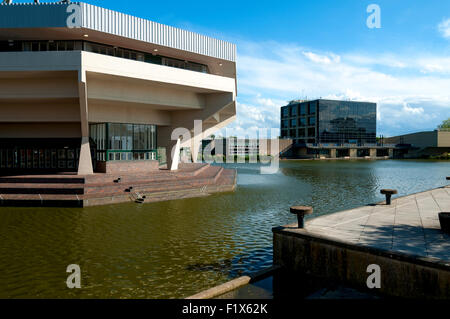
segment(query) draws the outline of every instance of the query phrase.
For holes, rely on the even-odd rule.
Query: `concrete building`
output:
[[[394,157],[395,145],[377,143],[376,134],[377,122],[377,104],[368,102],[342,101],[319,99],[317,100],[296,100],[281,108],[281,138],[293,139],[294,143],[290,157],[303,158],[358,158]]]
[[[127,166],[134,170],[157,168],[157,148],[165,150],[168,168],[177,170],[180,148],[199,150],[203,137],[208,136],[232,122],[236,115],[236,47],[231,43],[80,2],[57,2],[53,3],[0,4],[0,170],[25,172],[48,171],[53,172],[68,171],[84,175],[101,172],[123,171]],[[186,128],[191,136],[172,134],[175,128]],[[194,130],[194,120],[202,120],[201,128]],[[198,151],[192,151],[192,161],[197,162]]]
[[[207,139],[203,140],[202,145],[203,154],[208,153],[206,154],[229,156],[257,156],[278,155],[284,152],[292,146],[293,141],[289,139],[244,139],[234,137],[225,139],[226,138]],[[275,147],[275,149],[271,148]]]
[[[432,156],[439,156],[445,153],[450,153],[450,130],[446,130],[439,130],[415,133],[385,138],[386,143],[395,144],[404,148],[403,157],[408,158],[412,158]]]

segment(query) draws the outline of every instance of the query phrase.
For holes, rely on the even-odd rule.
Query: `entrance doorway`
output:
[[[47,173],[70,172],[77,172],[81,141],[81,139],[0,139],[0,173],[3,175],[8,174],[24,174]],[[90,149],[95,160],[95,146]]]

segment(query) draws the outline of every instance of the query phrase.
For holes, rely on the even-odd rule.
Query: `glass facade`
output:
[[[296,138],[296,143],[351,144],[376,144],[376,117],[377,107],[375,103],[325,100],[320,99],[313,101],[297,101],[281,108],[281,138],[285,137]],[[295,113],[291,110],[299,110]]]
[[[63,172],[74,172],[77,170],[81,143],[81,139],[0,139],[0,171],[4,170],[13,171],[40,171]],[[91,148],[91,155],[95,157],[95,149]]]
[[[13,52],[44,51],[84,51],[117,57],[133,60],[162,65],[205,73],[209,73],[208,67],[205,65],[193,62],[176,59],[133,50],[95,43],[87,41],[59,41],[45,40],[43,41],[0,41],[0,52]]]
[[[298,109],[296,105],[292,107],[291,108],[291,116],[297,116],[297,109]]]
[[[376,143],[376,119],[377,107],[375,103],[360,102],[342,101],[319,100],[319,112],[318,135],[320,143],[329,143],[342,144],[346,143],[355,144],[369,144]]]
[[[99,123],[90,125],[90,137],[95,142],[97,151],[97,160],[102,161],[122,161],[145,160],[157,160],[157,130],[155,125],[134,124],[114,123]]]

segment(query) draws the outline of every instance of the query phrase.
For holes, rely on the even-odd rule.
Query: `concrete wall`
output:
[[[450,147],[450,131],[439,131],[438,134],[438,147]]]
[[[159,161],[154,161],[149,160],[147,161],[117,161],[101,162],[97,162],[96,172],[111,174],[124,173],[137,173],[144,172],[155,171],[159,169]]]
[[[312,237],[307,234],[295,234],[284,232],[279,228],[274,230],[274,264],[283,267],[284,271],[290,274],[292,281],[306,274],[326,280],[330,283],[343,284],[363,290],[368,289],[366,284],[368,276],[367,269],[369,265],[375,264],[381,266],[381,289],[377,289],[377,292],[390,296],[410,298],[437,299],[450,299],[450,267],[439,263],[393,254],[360,246],[346,244]]]
[[[431,131],[429,132],[421,132],[410,134],[393,137],[385,138],[384,142],[387,144],[410,144],[416,147],[422,148],[431,147],[438,147],[438,136],[437,131]]]
[[[166,126],[171,124],[171,111],[154,110],[146,105],[129,103],[123,103],[99,100],[89,100],[89,123],[101,123],[105,122],[118,123],[151,124],[160,126],[161,125]]]
[[[50,123],[42,122],[40,123],[0,123],[0,138],[80,138],[81,136],[80,123]]]
[[[90,170],[89,133],[88,124],[102,122],[149,124],[158,125],[158,146],[167,149],[168,166],[171,167],[171,151],[177,142],[172,140],[172,130],[182,127],[188,130],[192,136],[181,141],[181,146],[198,150],[202,139],[212,134],[232,122],[236,116],[236,80],[233,78],[197,72],[86,52],[74,51],[65,52],[36,52],[0,53],[0,122],[8,123],[17,122],[23,123],[32,122],[47,123],[40,126],[41,131],[36,133],[40,137],[83,137],[79,167],[86,167],[83,174],[88,174]],[[0,133],[5,137],[29,137],[38,126],[4,126]],[[78,122],[79,133],[75,134],[75,125],[71,124],[67,128],[55,124]],[[194,123],[197,119],[202,121],[202,129],[198,131],[194,130]],[[198,152],[193,151],[193,161],[196,162]]]

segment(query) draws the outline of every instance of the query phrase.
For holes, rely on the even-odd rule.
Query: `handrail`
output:
[[[158,155],[158,150],[153,149],[151,150],[97,150],[97,160],[109,162],[107,161],[119,161],[146,160],[158,160],[160,159]],[[119,159],[114,158],[116,157],[111,158],[110,154],[131,154],[132,158],[128,157],[124,159],[121,155]],[[135,158],[134,154],[143,154],[143,158]],[[99,156],[100,154],[105,156]],[[147,157],[146,154],[150,154]]]

